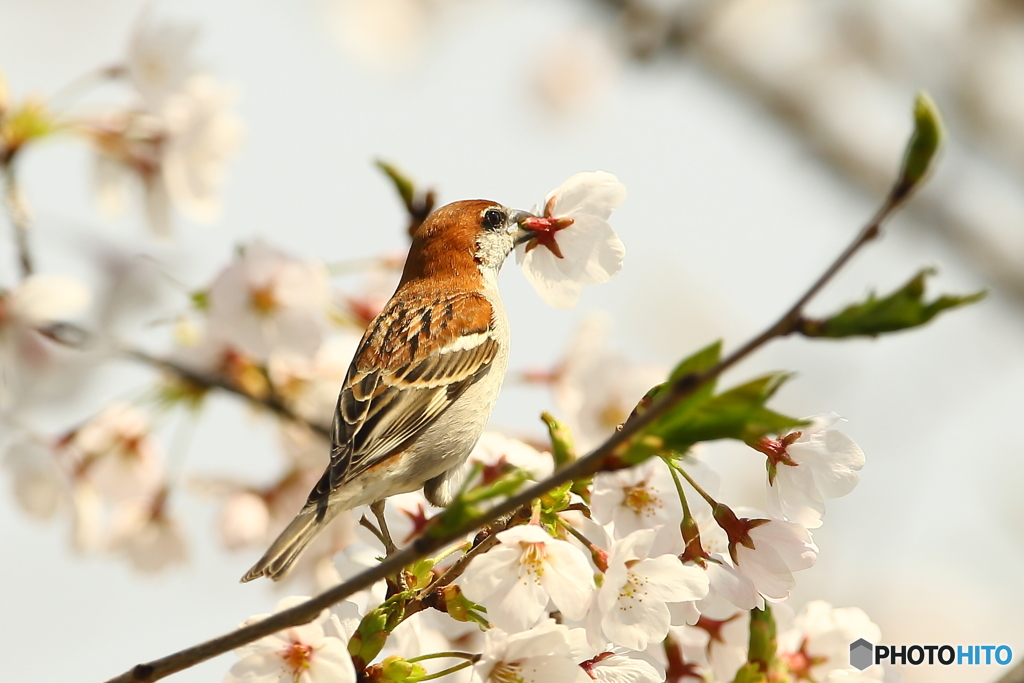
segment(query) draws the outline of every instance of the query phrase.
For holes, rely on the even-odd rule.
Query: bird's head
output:
[[[517,243],[532,236],[534,232],[521,227],[520,223],[533,214],[510,209],[496,202],[485,200],[463,200],[446,205],[431,213],[415,232],[403,275],[402,282],[422,278],[455,279],[466,278],[475,281],[496,273]]]

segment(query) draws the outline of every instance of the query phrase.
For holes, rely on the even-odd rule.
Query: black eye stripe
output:
[[[485,211],[482,218],[483,227],[491,231],[500,229],[506,223],[506,217],[503,211],[491,208]]]

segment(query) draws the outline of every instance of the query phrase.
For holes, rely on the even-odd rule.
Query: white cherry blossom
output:
[[[546,196],[543,208],[537,207],[534,213],[541,213],[539,217],[525,220],[524,226],[538,231],[536,236],[517,247],[516,253],[525,275],[545,302],[557,308],[569,309],[574,307],[582,292],[582,285],[607,282],[621,270],[625,252],[624,246],[608,222],[609,215],[626,199],[626,189],[613,174],[602,171],[576,173]]]
[[[114,403],[77,430],[65,447],[75,470],[90,481],[100,496],[116,501],[153,496],[162,484],[164,473],[163,463],[158,444],[152,433],[148,414],[131,404]]]
[[[738,542],[732,547],[737,569],[752,582],[759,593],[771,602],[785,600],[796,583],[793,572],[810,568],[815,562],[818,550],[807,529],[797,524],[779,520],[768,521],[747,531],[754,546],[753,550]]]
[[[608,345],[609,318],[607,314],[593,313],[585,316],[575,332],[567,350],[559,364],[550,375],[550,387],[560,418],[570,427],[579,453],[586,453],[608,438],[627,417],[639,401],[651,387],[663,381],[667,375],[667,369],[653,364],[635,363]]]
[[[160,113],[166,127],[167,139],[162,163],[163,179],[171,202],[189,216],[198,221],[210,222],[218,218],[220,210],[220,193],[224,180],[226,163],[235,152],[241,140],[241,123],[230,109],[235,97],[234,90],[217,82],[207,74],[192,76],[181,91],[170,97]]]
[[[265,498],[248,491],[239,491],[230,496],[225,502],[218,522],[219,532],[227,549],[237,549],[261,543],[267,538],[270,521],[270,513]]]
[[[57,464],[52,449],[30,434],[20,434],[7,445],[3,463],[11,476],[11,484],[15,500],[24,511],[36,519],[44,520],[51,519],[67,498],[67,487],[64,476]],[[1,427],[10,428],[8,424]]]
[[[554,461],[550,452],[538,450],[529,444],[496,431],[485,430],[468,458],[470,462],[476,462],[487,467],[494,467],[503,463],[526,470],[534,481],[538,481],[550,475],[554,468]]]
[[[137,571],[148,573],[155,573],[176,564],[184,563],[187,558],[187,546],[183,531],[175,519],[169,516],[166,509],[166,492],[161,492],[153,499],[143,499],[127,501],[119,505],[115,511],[110,543],[110,551],[125,555]]]
[[[767,508],[772,516],[794,522],[810,529],[821,527],[821,518],[825,511],[824,498],[837,498],[850,493],[859,481],[858,471],[863,467],[865,460],[863,452],[847,435],[830,428],[841,418],[833,413],[804,418],[812,423],[796,433],[774,440],[763,440],[757,448],[769,455],[769,477],[767,481]]]
[[[834,608],[827,602],[816,600],[808,603],[797,613],[788,629],[780,630],[777,640],[779,656],[788,666],[794,681],[810,681],[843,680],[840,672],[847,671],[868,680],[881,681],[883,676],[882,666],[873,665],[861,673],[849,666],[849,645],[862,637],[873,644],[882,640],[879,626],[871,621],[864,611],[856,607]]]
[[[0,289],[0,407],[11,400],[17,389],[30,379],[30,372],[46,367],[52,360],[51,348],[53,344],[39,333],[39,329],[49,324],[67,319],[84,311],[90,303],[90,292],[84,285],[67,276],[38,274],[29,276],[9,290]]]
[[[481,659],[474,666],[473,683],[590,683],[591,679],[571,656],[568,628],[549,619],[528,630],[510,635],[497,627],[487,631]]]
[[[659,672],[652,664],[644,660],[611,652],[604,652],[580,664],[592,679],[601,683],[662,683],[665,679],[664,674]]]
[[[348,629],[325,609],[315,620],[305,624],[288,628],[235,650],[241,660],[233,666],[224,678],[224,683],[354,683],[356,676],[347,647]],[[274,611],[279,612],[308,599],[300,596],[283,599]],[[242,625],[254,623],[270,616],[264,613],[251,618]]]
[[[592,497],[592,510],[597,521],[614,524],[614,537],[620,540],[638,530],[662,526],[677,528],[682,518],[682,507],[667,465],[659,458],[651,458],[637,466],[610,472],[601,472],[595,475]]]
[[[311,357],[320,347],[330,296],[327,271],[321,263],[293,258],[259,239],[244,248],[233,263],[218,276],[209,290],[210,333],[213,337],[227,340],[242,350],[264,360],[274,350],[285,350]]]
[[[588,634],[593,644],[606,641],[631,649],[643,650],[652,642],[661,641],[669,631],[671,617],[667,603],[699,600],[708,593],[708,577],[700,567],[683,565],[675,555],[668,554],[653,558],[648,557],[658,530],[643,528],[614,543],[608,561],[608,568],[587,620]]]
[[[199,34],[199,27],[194,24],[155,19],[151,7],[147,6],[142,12],[130,37],[127,50],[125,66],[131,81],[151,111],[158,111],[170,96],[180,91],[190,77],[199,70],[192,52]]]
[[[587,558],[579,549],[566,541],[554,538],[538,526],[526,525],[511,528],[498,534],[499,545],[473,560],[462,577],[460,585],[466,597],[486,607],[488,621],[508,632],[524,631],[538,622],[546,612],[549,601],[553,602],[568,620],[580,620],[584,618],[594,589],[593,574]]]

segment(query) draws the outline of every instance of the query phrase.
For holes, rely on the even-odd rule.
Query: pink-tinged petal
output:
[[[250,654],[233,666],[226,675],[223,683],[279,683],[282,679],[281,659],[274,653],[265,651]]]
[[[774,548],[764,543],[755,550],[751,550],[743,546],[737,546],[736,552],[739,570],[752,581],[759,593],[769,600],[785,600],[796,583],[789,568]]]
[[[767,544],[776,550],[791,571],[797,571],[809,568],[815,563],[818,551],[807,529],[798,524],[773,519],[770,523],[754,528],[750,532],[750,536],[754,543],[756,548],[760,548],[763,544]]]
[[[763,600],[757,591],[752,581],[734,567],[728,564],[723,559],[719,562],[709,562],[707,570],[711,589],[734,606],[742,610],[747,610],[757,607],[763,607]],[[704,608],[704,604],[699,607]]]
[[[521,262],[524,274],[529,282],[548,305],[565,310],[572,309],[578,301],[582,292],[582,287],[581,283],[568,279],[561,271],[556,263],[557,257],[544,247],[539,246],[523,254]],[[523,250],[523,245],[516,249]]]
[[[659,672],[653,665],[646,661],[615,654],[595,663],[590,667],[590,672],[594,679],[600,683],[662,683],[665,679],[664,674]]]
[[[654,601],[648,604],[640,603],[635,599],[623,597],[619,600],[617,606],[602,619],[602,630],[611,643],[639,651],[645,649],[649,643],[662,640],[668,632],[671,620],[669,610],[665,603]]]
[[[610,225],[605,221],[588,217],[581,217],[570,227],[556,233],[555,238],[564,257],[558,260],[557,265],[563,273],[575,280],[588,285],[600,284],[608,281],[621,271],[625,254],[625,247]]]
[[[555,216],[570,215],[574,217],[582,214],[593,215],[606,220],[614,209],[618,208],[626,198],[627,192],[625,186],[612,174],[602,171],[575,173],[558,188],[548,195],[547,201],[554,197],[551,214]]]
[[[583,619],[586,614],[594,588],[593,577],[588,558],[578,549],[566,541],[551,539],[552,542],[546,544],[546,568],[540,579],[541,585],[565,617],[574,621]]]
[[[823,495],[829,498],[837,498],[850,493],[860,480],[857,471],[863,468],[865,460],[864,453],[849,436],[834,430],[829,430],[819,436],[821,446],[825,452],[823,459],[825,466],[815,467],[814,472],[815,479]],[[789,449],[800,449],[804,444],[794,443]]]
[[[568,634],[569,629],[562,625],[558,624],[551,618],[526,631],[512,634],[507,636],[502,661],[513,662],[527,659],[547,656],[568,657],[569,653]]]
[[[667,602],[680,602],[698,600],[706,596],[709,588],[709,580],[705,571],[695,566],[683,565],[675,555],[664,555],[657,558],[642,560],[631,568],[634,573],[646,579],[645,590],[655,599]]]
[[[623,563],[634,560],[647,558],[657,535],[659,529],[641,529],[630,534],[625,538],[616,542],[613,546],[609,561],[610,565],[617,562]]]
[[[335,638],[329,638],[324,641],[323,645],[313,652],[308,673],[311,681],[318,683],[354,683],[356,679],[354,667],[345,642]]]

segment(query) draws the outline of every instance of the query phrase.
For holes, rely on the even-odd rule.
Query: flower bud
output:
[[[426,675],[426,670],[418,664],[409,662],[396,655],[392,655],[384,659],[381,665],[381,683],[415,683],[421,679]]]

